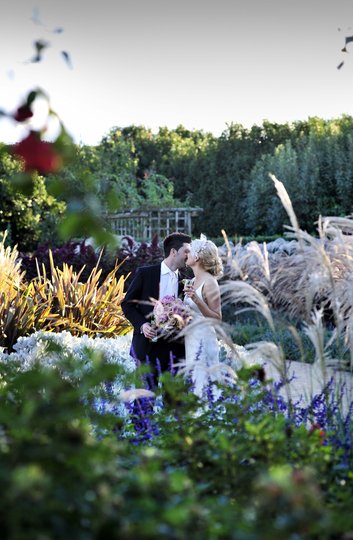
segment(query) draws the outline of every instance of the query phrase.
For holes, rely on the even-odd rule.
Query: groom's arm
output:
[[[139,269],[138,269],[127,291],[124,299],[121,305],[123,311],[125,316],[137,331],[140,331],[141,327],[147,320],[143,313],[140,310],[138,302],[142,300],[143,284],[143,272]]]

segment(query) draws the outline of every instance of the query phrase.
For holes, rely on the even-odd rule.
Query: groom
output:
[[[150,298],[159,299],[167,295],[178,297],[182,290],[181,276],[179,270],[185,268],[185,263],[190,249],[191,237],[183,233],[175,232],[165,238],[163,244],[165,258],[160,264],[138,268],[137,272],[126,293],[125,298],[121,305],[123,312],[134,328],[130,354],[138,361],[144,363],[147,357],[153,371],[154,381],[158,382],[158,361],[162,372],[168,370],[172,360],[177,360],[185,357],[184,344],[179,341],[170,341],[160,338],[155,342],[150,340],[157,334],[155,330],[151,325],[149,316],[152,312],[153,306],[149,304]]]

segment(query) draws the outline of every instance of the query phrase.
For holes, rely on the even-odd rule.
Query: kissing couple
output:
[[[222,319],[220,290],[217,279],[221,276],[223,267],[216,245],[203,235],[198,239],[193,240],[185,233],[173,232],[163,240],[164,258],[160,264],[138,268],[122,303],[122,310],[134,329],[130,353],[139,364],[149,362],[152,372],[154,383],[158,384],[159,372],[167,371],[175,364],[181,363],[187,366],[195,366],[191,369],[194,385],[194,393],[201,395],[207,383],[207,368],[219,362],[219,347],[216,332],[212,324]],[[192,315],[190,330],[185,331],[185,339],[174,339],[162,336],[155,342],[156,332],[151,320],[151,298],[159,300],[167,296],[183,297],[183,301],[189,308]],[[184,280],[186,267],[192,270],[193,279]]]

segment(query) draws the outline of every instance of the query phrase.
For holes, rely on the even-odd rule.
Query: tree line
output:
[[[301,226],[312,232],[315,228],[315,219],[320,215],[348,215],[352,210],[351,196],[353,184],[353,118],[345,115],[337,119],[326,120],[315,117],[293,123],[277,124],[266,121],[260,126],[254,126],[248,129],[239,124],[230,124],[219,138],[199,130],[190,131],[181,126],[173,130],[162,128],[155,134],[145,127],[135,126],[112,129],[99,146],[88,150],[99,156],[95,173],[108,179],[115,169],[116,177],[110,177],[112,182],[120,181],[121,204],[130,207],[148,202],[148,186],[169,186],[169,201],[164,194],[166,202],[202,207],[204,211],[197,219],[195,232],[205,232],[211,236],[220,236],[221,229],[225,229],[230,235],[264,235],[281,234],[287,219],[268,173],[274,173],[284,184],[290,196]],[[153,203],[163,204],[163,194],[157,192]]]
[[[287,219],[268,173],[272,173],[285,184],[301,226],[311,232],[315,231],[315,221],[320,214],[342,216],[352,213],[351,195],[353,184],[353,118],[345,115],[337,119],[324,120],[316,117],[303,121],[281,124],[264,121],[262,125],[246,128],[240,124],[232,124],[218,137],[200,130],[189,130],[181,126],[172,130],[162,126],[156,134],[144,126],[113,127],[97,146],[76,146],[74,158],[61,172],[46,178],[36,177],[32,196],[19,197],[10,181],[12,171],[20,167],[5,151],[1,152],[0,175],[0,225],[2,230],[8,229],[15,243],[24,249],[44,240],[54,240],[54,227],[65,209],[61,191],[69,192],[73,211],[90,206],[96,214],[119,209],[146,206],[199,206],[204,210],[194,222],[194,233],[204,232],[212,237],[219,237],[223,228],[230,236],[282,234]]]

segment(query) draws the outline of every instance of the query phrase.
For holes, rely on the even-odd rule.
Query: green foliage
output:
[[[256,234],[263,234],[267,232],[273,234],[281,229],[281,224],[287,222],[285,211],[278,198],[273,184],[269,180],[268,174],[270,170],[278,178],[286,178],[286,182],[291,186],[295,183],[298,177],[297,162],[297,156],[290,142],[285,145],[279,145],[276,149],[274,155],[264,155],[256,164],[251,174],[251,185],[247,195],[247,225],[249,233],[255,231]]]
[[[274,174],[285,184],[302,227],[312,232],[315,227],[312,216],[323,215],[343,215],[352,212],[348,196],[353,187],[352,135],[353,119],[347,116],[332,120],[313,118],[291,124],[278,124],[264,121],[262,125],[247,129],[238,124],[231,124],[219,138],[196,130],[190,131],[179,125],[174,131],[163,127],[155,134],[143,126],[113,127],[97,146],[74,147],[64,168],[47,178],[48,191],[52,196],[66,204],[66,213],[61,225],[61,237],[67,239],[100,234],[99,244],[111,239],[104,220],[105,212],[115,212],[120,208],[135,208],[143,206],[172,206],[185,205],[202,207],[205,211],[193,221],[193,233],[207,232],[208,236],[219,237],[223,228],[232,237],[282,234],[286,217],[276,195],[269,173]],[[16,203],[25,220],[30,220],[35,234],[13,232],[17,242],[21,237],[35,244],[39,235],[51,240],[56,211],[51,203],[45,207],[42,194],[38,203],[42,209],[36,230],[35,222],[38,211],[28,207],[28,197]],[[6,185],[3,189],[3,211],[9,213],[10,202],[15,198]],[[23,220],[13,218],[10,224],[15,228],[19,222],[24,229]],[[17,175],[6,173],[4,180],[13,182]],[[12,169],[7,158],[6,169]],[[10,221],[5,218],[4,226]]]
[[[273,153],[264,155],[256,163],[251,172],[252,183],[246,198],[247,230],[252,233],[272,233],[281,231],[281,223],[286,220],[268,176],[269,171],[284,183],[289,195],[301,226],[310,231],[314,230],[313,215],[343,215],[352,210],[344,195],[351,189],[352,181],[351,168],[353,164],[351,148],[352,142],[351,130],[353,126],[352,118],[345,116],[338,120],[326,121],[316,118],[309,119],[305,130],[299,132],[297,137],[278,146]]]
[[[161,127],[156,135],[142,126],[131,126],[120,129],[116,128],[102,141],[105,145],[110,141],[109,151],[119,162],[118,147],[123,154],[127,147],[130,160],[125,158],[125,163],[129,163],[130,178],[128,186],[144,200],[143,190],[144,179],[150,175],[161,175],[173,182],[175,198],[188,205],[202,207],[205,211],[193,221],[195,235],[204,231],[210,236],[218,237],[224,228],[230,236],[281,234],[286,218],[268,175],[271,171],[283,182],[290,196],[301,224],[310,231],[314,230],[313,214],[342,215],[351,211],[349,200],[346,195],[352,188],[352,134],[353,120],[348,115],[337,119],[327,121],[315,118],[290,124],[278,124],[264,121],[262,125],[247,129],[237,124],[231,124],[219,138],[198,130],[190,131],[181,126],[173,130]],[[131,205],[136,206],[136,200]]]
[[[95,147],[84,146],[76,149],[76,158],[58,174],[51,177],[49,187],[55,195],[68,201],[68,211],[71,217],[61,227],[64,238],[68,239],[77,236],[88,236],[87,232],[93,228],[96,219],[96,231],[105,227],[104,216],[107,211],[115,212],[121,208],[134,208],[144,206],[174,206],[180,204],[174,198],[174,188],[173,183],[161,174],[154,173],[152,166],[145,170],[142,163],[136,154],[136,143],[145,148],[144,141],[148,136],[149,131],[137,128],[126,129],[114,128],[104,137],[99,145]],[[81,229],[75,225],[76,220]]]
[[[104,197],[101,197],[99,190],[99,184],[89,168],[86,164],[85,151],[78,148],[77,147],[75,157],[70,164],[57,173],[49,175],[47,179],[48,191],[59,200],[66,202],[66,210],[58,227],[58,231],[61,239],[68,240],[75,238],[82,238],[93,237],[98,245],[102,245],[109,244],[113,245],[117,242],[108,228],[104,218],[107,209]],[[118,205],[116,198],[115,193],[109,193],[111,203],[114,208]],[[90,159],[87,155],[87,163],[90,164]]]
[[[102,196],[109,194],[109,188],[114,189],[118,197],[120,205],[125,208],[137,207],[142,205],[153,206],[165,205],[169,206],[175,204],[173,197],[173,183],[163,175],[154,171],[154,160],[148,161],[145,156],[145,152],[149,153],[152,144],[156,146],[151,131],[141,127],[132,126],[127,128],[113,128],[109,133],[94,150],[96,158],[95,165],[92,169],[98,181]],[[108,195],[104,200],[110,200]]]
[[[0,229],[9,231],[13,245],[16,244],[21,251],[31,251],[39,242],[58,242],[58,236],[56,229],[65,209],[65,203],[58,201],[48,193],[44,178],[36,173],[32,173],[32,187],[30,195],[21,192],[13,181],[13,177],[21,170],[21,164],[13,158],[3,148],[0,154]]]
[[[174,206],[179,204],[174,199],[174,187],[172,182],[162,175],[158,174],[151,174],[144,179],[141,190],[142,192],[144,204],[148,206],[163,207]]]
[[[267,412],[258,407],[264,388],[251,386],[253,370],[241,371],[237,391],[240,399],[220,405],[219,410],[210,410],[197,400],[183,380],[165,375],[163,379],[166,407],[156,417],[160,434],[152,440],[132,445],[129,438],[119,437],[122,419],[109,413],[97,413],[92,406],[91,396],[117,375],[116,369],[88,351],[81,365],[69,358],[52,368],[44,368],[38,363],[23,373],[15,362],[0,362],[0,465],[2,485],[0,512],[3,540],[80,538],[95,540],[106,538],[123,540],[138,539],[230,539],[259,538],[279,540],[290,537],[327,539],[348,533],[352,524],[348,511],[353,479],[347,475],[345,483],[339,483],[338,457],[329,444],[323,445],[320,433],[301,427],[290,426],[283,416]]]
[[[137,188],[137,181],[136,177],[137,161],[134,155],[134,147],[131,142],[123,138],[121,131],[117,128],[113,128],[106,137],[104,137],[99,145],[95,147],[83,147],[78,150],[78,169],[83,168],[90,172],[94,180],[95,189],[103,207],[111,211],[115,211],[121,207],[137,207],[140,203],[140,197]]]
[[[156,134],[143,126],[113,127],[96,147],[75,147],[62,126],[61,135],[50,150],[65,163],[64,169],[54,171],[47,179],[48,192],[56,199],[49,199],[43,183],[29,175],[21,175],[18,162],[12,165],[3,147],[0,151],[3,172],[0,176],[2,228],[15,229],[11,235],[21,248],[31,249],[41,240],[55,241],[55,226],[66,204],[66,211],[60,226],[61,238],[68,240],[74,237],[93,236],[101,244],[112,240],[103,217],[106,212],[114,212],[121,208],[134,208],[144,206],[170,206],[185,205],[202,207],[205,211],[193,221],[194,235],[204,232],[213,237],[218,237],[223,228],[232,236],[281,234],[286,218],[269,177],[270,172],[283,182],[289,194],[302,227],[312,232],[316,226],[311,216],[324,215],[345,215],[351,212],[349,197],[353,184],[353,138],[352,133],[353,119],[347,115],[338,119],[326,120],[315,118],[289,124],[278,124],[264,121],[262,125],[247,129],[238,124],[230,124],[220,137],[179,126],[172,131],[162,126]],[[35,200],[28,196],[34,185],[38,187]],[[32,153],[27,153],[25,165],[30,166]],[[23,191],[16,200],[16,187]]]
[[[7,381],[0,386],[1,406],[0,418],[1,432],[0,457],[1,480],[4,487],[1,509],[2,538],[12,540],[43,538],[99,538],[98,531],[113,512],[114,502],[113,487],[119,476],[116,464],[117,444],[112,436],[99,440],[94,437],[86,400],[82,399],[104,379],[110,380],[112,368],[96,361],[96,368],[92,359],[93,369],[78,380],[73,375],[78,366],[68,362],[64,369],[72,373],[71,379],[61,377],[59,370],[41,368],[39,364],[29,371],[21,373],[15,363],[0,363],[1,381]],[[101,421],[105,428],[114,426],[107,416]]]
[[[315,352],[312,343],[306,334],[301,329],[296,329],[296,335],[294,336],[289,327],[289,322],[287,327],[280,327],[273,331],[261,321],[255,319],[246,323],[237,322],[232,324],[231,333],[233,342],[240,346],[244,346],[257,342],[266,341],[276,343],[280,345],[286,358],[291,361],[301,361],[313,363],[315,359]]]

